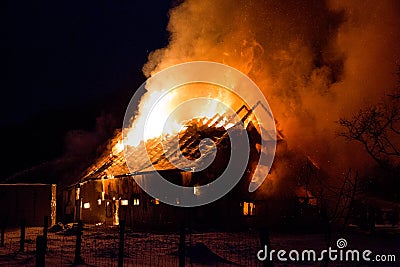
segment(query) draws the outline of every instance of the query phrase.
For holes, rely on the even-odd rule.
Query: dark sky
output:
[[[130,0],[120,1],[49,1],[19,1],[7,0],[1,2],[1,55],[3,67],[1,82],[1,115],[2,153],[8,156],[7,162],[2,163],[3,170],[0,180],[16,171],[60,156],[64,151],[64,137],[67,132],[74,129],[93,130],[97,116],[106,113],[111,113],[115,116],[120,116],[136,87],[144,81],[141,71],[142,65],[146,62],[148,53],[169,43],[166,28],[171,1],[134,1]]]

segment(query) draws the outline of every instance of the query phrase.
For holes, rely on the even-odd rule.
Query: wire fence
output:
[[[92,225],[84,225],[81,229],[81,239],[80,250],[78,247],[79,226],[75,226],[52,232],[50,227],[46,240],[46,249],[44,249],[44,261],[46,266],[161,266],[263,266],[256,258],[256,252],[260,249],[259,234],[251,231],[234,233],[224,232],[187,232],[180,231],[167,233],[155,232],[139,232],[129,228],[122,230],[120,226]],[[0,266],[40,266],[37,240],[38,236],[43,237],[43,227],[27,227],[24,231],[25,238],[21,236],[22,229],[18,228],[4,230],[3,244],[0,248]],[[77,248],[81,252],[77,256]],[[121,245],[123,249],[122,254]]]

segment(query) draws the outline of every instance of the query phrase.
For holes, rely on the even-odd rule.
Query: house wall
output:
[[[215,202],[198,207],[190,208],[185,208],[168,205],[156,200],[143,191],[135,181],[135,179],[143,179],[147,183],[151,183],[153,173],[149,173],[130,177],[92,180],[79,184],[79,197],[77,201],[77,188],[71,188],[63,193],[65,205],[64,210],[65,215],[74,221],[80,219],[85,223],[95,224],[100,223],[104,223],[108,225],[114,225],[118,224],[120,220],[125,220],[127,226],[142,228],[160,229],[163,228],[175,228],[180,226],[182,222],[195,228],[216,228],[220,227],[224,229],[230,228],[235,229],[239,227],[245,227],[252,224],[253,218],[250,216],[244,216],[242,203],[243,197],[238,189],[234,190]],[[191,179],[186,172],[182,177],[182,173],[178,171],[173,171],[169,172],[164,172],[163,176],[177,184],[183,183],[183,176],[187,179]],[[123,205],[125,201],[129,205]]]
[[[56,203],[55,199],[56,195],[56,185],[44,184],[0,184],[0,223],[5,222],[7,226],[19,226],[24,219],[27,226],[43,226],[44,218],[47,215],[49,219],[49,225],[55,224],[55,215]]]
[[[142,227],[148,225],[158,225],[175,224],[177,220],[178,208],[167,205],[157,201],[145,193],[136,183],[132,177],[124,177],[124,178],[93,180],[80,184],[80,199],[77,203],[72,199],[77,195],[73,193],[64,193],[70,195],[69,204],[75,203],[76,207],[72,208],[67,205],[71,214],[73,209],[75,214],[80,208],[80,214],[74,218],[80,217],[84,223],[97,224],[95,223],[118,224],[120,220],[125,220],[126,224],[130,226],[138,226]],[[69,191],[77,191],[72,189]],[[127,205],[122,205],[126,203],[127,201]]]

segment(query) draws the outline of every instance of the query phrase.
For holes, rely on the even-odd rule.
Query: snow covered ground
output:
[[[186,266],[263,266],[256,256],[260,248],[258,232],[229,233],[221,232],[209,232],[205,233],[194,233],[186,235]],[[125,239],[124,262],[125,266],[178,266],[179,261],[178,254],[179,235],[175,233],[147,233],[137,232],[127,229]],[[85,226],[82,239],[82,256],[84,263],[76,266],[118,266],[118,254],[119,238],[118,227],[96,226]],[[379,264],[379,266],[400,266],[400,240],[398,232],[392,229],[387,230],[373,234],[350,232],[346,236],[332,235],[332,243],[335,249],[337,239],[341,237],[347,240],[349,249],[370,250],[375,254],[392,254],[396,256],[396,263]],[[42,234],[42,228],[36,227],[26,228],[26,239],[24,252],[19,252],[20,229],[8,229],[5,234],[5,246],[0,248],[0,266],[35,266],[35,258],[36,236]],[[54,233],[48,233],[48,249],[46,255],[46,266],[73,266],[76,237],[72,229]],[[321,250],[326,247],[325,236],[321,234],[277,234],[271,233],[271,249],[299,250],[308,249]],[[301,262],[284,264],[275,260],[274,266],[321,266],[321,263]],[[354,262],[348,264],[342,263],[330,263],[329,266],[354,266]]]

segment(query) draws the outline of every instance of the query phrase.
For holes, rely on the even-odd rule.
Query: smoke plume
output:
[[[345,142],[336,136],[337,126],[335,122],[341,117],[349,117],[363,106],[374,102],[396,85],[396,65],[400,57],[400,3],[396,1],[271,1],[207,0],[201,1],[187,0],[171,10],[168,28],[170,39],[168,46],[151,53],[143,71],[147,76],[175,64],[195,60],[207,60],[225,63],[238,69],[254,80],[264,93],[285,135],[288,146],[292,149],[300,149],[326,169],[335,171],[338,175],[351,165],[361,168],[364,164],[369,164],[368,157],[363,154],[361,148]]]

